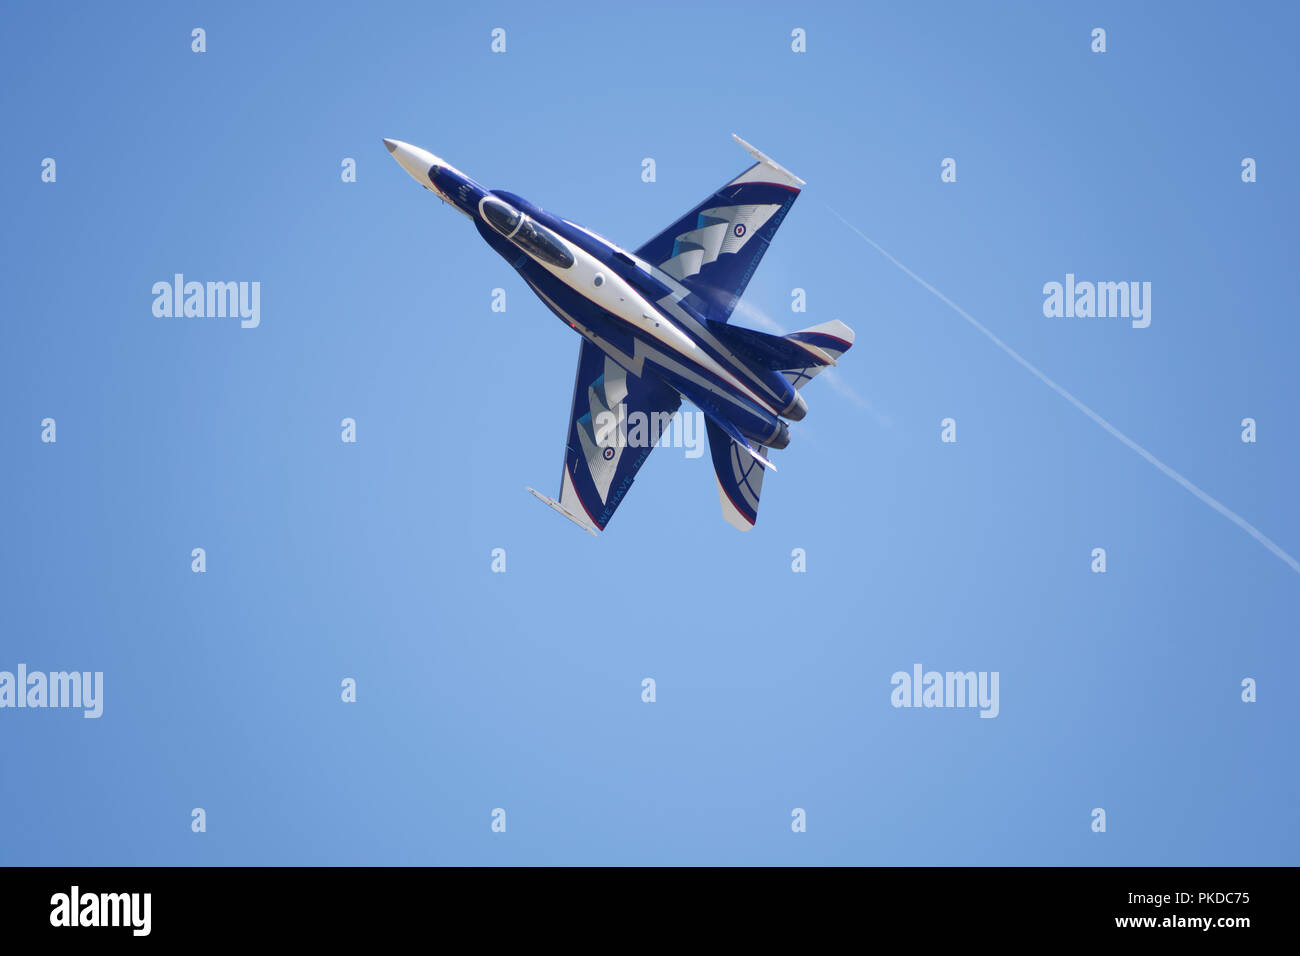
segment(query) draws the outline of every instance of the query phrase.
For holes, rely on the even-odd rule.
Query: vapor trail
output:
[[[1004,342],[980,322],[911,270],[827,204],[827,209],[846,226],[907,275],[949,307],[1024,368],[1121,442],[1206,504],[1245,531],[1300,575],[1300,563],[1254,526],[1132,440],[1105,419],[1042,372]]]

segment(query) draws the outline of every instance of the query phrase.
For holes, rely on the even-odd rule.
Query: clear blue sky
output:
[[[1296,363],[1296,11],[1288,5],[1058,4],[536,5],[83,4],[8,4],[0,37],[5,314],[0,416],[0,669],[104,671],[104,714],[0,709],[0,864],[396,863],[1296,864],[1297,572],[1084,416],[842,224],[837,211],[1125,434],[1295,555],[1300,549]],[[788,330],[840,318],[858,332],[834,382],[808,386],[809,413],[766,481],[758,528],[744,536],[722,521],[708,458],[658,449],[602,539],[592,540],[523,491],[557,492],[578,343],[462,219],[413,184],[381,146],[385,135],[422,145],[470,173],[634,247],[748,164],[734,130],[808,181],[745,296],[748,307]],[[890,707],[891,674],[914,666],[1000,673],[1000,714]],[[191,279],[261,282],[261,321],[155,318],[151,286],[179,272]],[[1065,278],[1152,282],[1152,322],[1044,318],[1042,286]],[[1092,28],[1107,29],[1107,53],[1089,52]],[[1241,182],[1242,157],[1258,160],[1258,183]],[[342,418],[357,420],[357,444],[340,442]],[[790,312],[793,288],[807,289],[807,314]],[[1240,441],[1242,418],[1258,421],[1258,442]],[[1107,574],[1089,571],[1095,547],[1107,549]],[[506,29],[507,53],[490,52],[492,28]],[[507,573],[491,573],[491,549],[506,549]],[[957,160],[957,183],[939,181],[944,157]],[[207,573],[190,572],[194,547],[207,549]],[[193,807],[207,811],[207,833],[190,832]],[[192,28],[206,29],[207,53],[191,53]],[[945,417],[957,420],[957,443],[939,442]],[[344,677],[357,680],[358,702],[339,700]],[[792,29],[807,30],[807,53],[790,51]],[[1240,701],[1246,677],[1258,680],[1258,703]],[[807,810],[807,833],[790,831],[794,807]],[[806,549],[807,573],[791,572],[792,549]],[[1107,833],[1089,829],[1095,807],[1107,810]],[[57,443],[40,441],[45,417],[57,420]],[[340,181],[343,158],[356,159],[357,182]]]

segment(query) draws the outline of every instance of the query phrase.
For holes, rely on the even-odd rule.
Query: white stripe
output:
[[[679,361],[670,359],[670,353],[654,350],[648,339],[633,334],[634,355],[629,356],[604,338],[598,347],[638,377],[642,377],[644,361],[647,357],[654,357],[660,365],[674,370],[703,387],[710,394],[717,395],[734,404],[738,404],[725,392],[716,391],[713,383],[705,379]],[[699,346],[700,357],[707,361],[694,360],[717,374],[735,386],[738,391],[746,392],[760,407],[778,416],[776,408],[747,387]],[[594,333],[558,305],[535,284],[525,277],[525,281],[543,301],[579,331],[593,337]],[[664,315],[665,324],[672,325],[670,320]],[[674,349],[671,355],[682,355]]]

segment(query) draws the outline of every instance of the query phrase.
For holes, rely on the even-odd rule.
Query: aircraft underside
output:
[[[737,137],[757,161],[637,249],[629,251],[508,191],[486,189],[430,152],[390,139],[384,143],[415,180],[472,221],[482,238],[515,269],[553,313],[582,336],[559,495],[556,499],[528,490],[592,534],[606,527],[654,446],[655,433],[638,440],[625,425],[637,414],[658,422],[669,420],[686,399],[704,414],[724,519],[744,531],[755,524],[763,476],[772,466],[768,450],[785,448],[791,439],[787,421],[801,421],[808,409],[799,389],[851,347],[854,333],[837,319],[783,337],[730,324],[730,316],[804,182]]]

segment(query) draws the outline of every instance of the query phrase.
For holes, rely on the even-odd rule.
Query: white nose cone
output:
[[[399,141],[385,138],[383,143],[403,168],[418,182],[427,188],[431,186],[428,173],[433,165],[446,166],[447,164],[436,156],[418,147]]]

